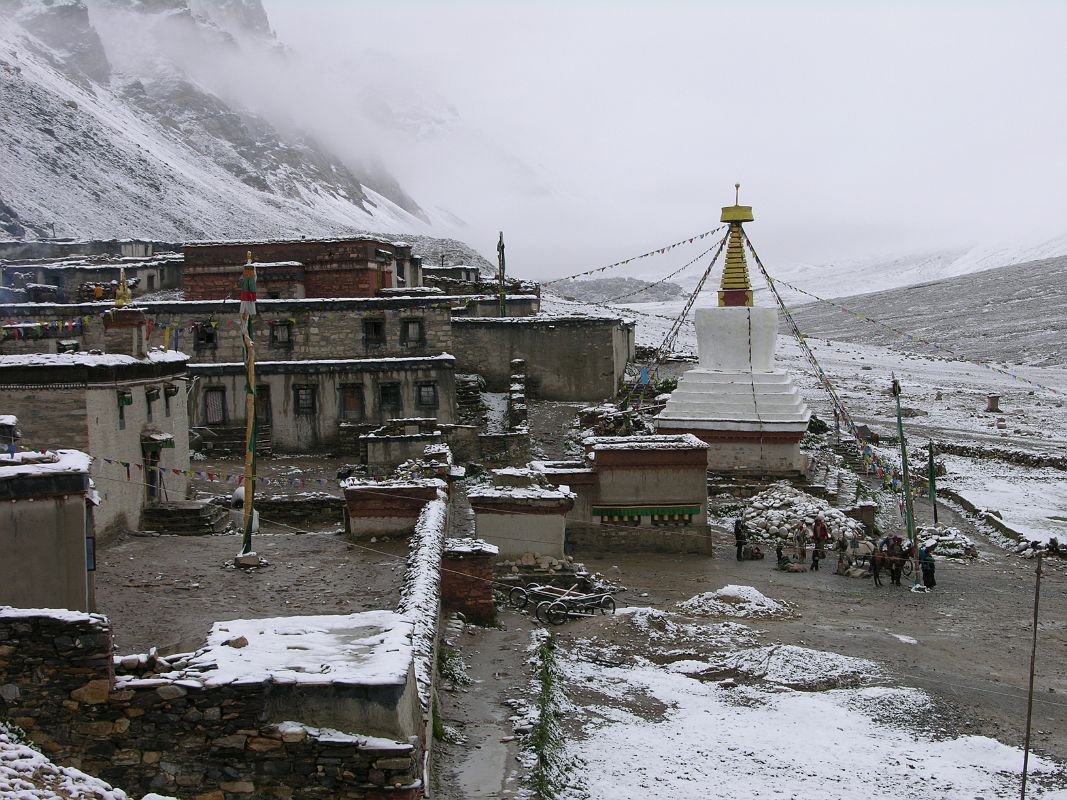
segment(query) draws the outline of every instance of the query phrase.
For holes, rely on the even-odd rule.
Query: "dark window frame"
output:
[[[366,401],[363,383],[345,383],[340,385],[339,394],[339,416],[341,420],[361,420],[366,418]],[[357,414],[350,415],[346,407],[346,393],[350,391],[354,391],[358,397],[358,401],[359,409]]]
[[[401,345],[408,346],[421,346],[425,344],[426,340],[426,328],[424,318],[419,317],[403,318],[400,323],[401,327],[400,341]],[[409,334],[409,325],[417,325],[417,334],[413,339]]]
[[[416,383],[415,390],[415,403],[418,408],[437,409],[440,404],[440,398],[437,381],[425,381]],[[424,403],[422,393],[426,389],[432,390],[432,401]]]
[[[269,343],[270,347],[289,350],[293,348],[293,323],[287,319],[283,321],[274,321],[270,322],[270,334]],[[285,330],[284,339],[278,337],[278,332]]]
[[[210,322],[197,323],[193,326],[194,350],[217,349],[218,345],[218,329],[210,324]]]
[[[379,408],[384,411],[387,410],[402,410],[403,406],[403,401],[401,389],[401,384],[398,382],[385,382],[378,385],[378,392]],[[395,402],[387,402],[386,395],[387,390],[391,393],[395,392]]]
[[[312,416],[318,414],[318,387],[313,384],[297,384],[293,386],[293,404],[294,414],[300,416]],[[301,400],[305,391],[310,399],[310,403],[305,403]]]
[[[385,345],[386,341],[386,322],[384,317],[367,317],[362,320],[363,342],[366,347],[381,347]],[[376,334],[371,336],[371,325]]]

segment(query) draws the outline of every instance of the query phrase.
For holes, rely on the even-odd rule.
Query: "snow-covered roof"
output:
[[[0,480],[42,476],[52,474],[65,474],[88,473],[92,462],[92,456],[77,450],[40,451],[20,451],[12,455],[0,454]]]
[[[289,368],[293,371],[299,371],[301,367],[309,365],[336,365],[340,366],[351,365],[395,364],[399,366],[406,364],[435,361],[454,362],[456,357],[448,353],[442,353],[434,356],[414,357],[390,357],[371,359],[318,359],[256,362],[257,369],[266,368]],[[194,369],[201,370],[234,368],[245,369],[245,362],[222,362],[218,363],[197,363],[189,366]]]
[[[615,450],[705,450],[709,448],[708,444],[692,434],[686,434],[588,437],[582,443],[594,451]]]
[[[448,489],[445,481],[439,478],[397,479],[376,480],[365,478],[354,477],[343,480],[340,484],[342,489],[350,488],[391,490],[400,489],[427,488]]]
[[[73,624],[106,623],[108,619],[102,615],[64,609],[30,608],[19,608],[0,605],[0,620],[15,620],[45,617],[57,622]]]
[[[297,261],[279,261],[277,262],[254,262],[253,265],[257,270],[265,268],[301,268],[304,266],[303,262]]]
[[[489,485],[479,485],[468,490],[467,495],[469,500],[473,502],[477,500],[561,500],[574,499],[576,495],[563,487],[501,487]]]
[[[186,672],[189,677],[195,676],[208,687],[236,683],[256,683],[270,680],[283,683],[384,685],[405,683],[412,663],[412,622],[400,613],[381,610],[342,615],[322,615],[233,620],[215,623],[205,648],[192,658]],[[248,643],[237,647],[230,645],[243,637]]]
[[[18,423],[18,418],[14,415],[4,414],[0,414],[0,426],[6,426],[17,427]]]
[[[13,355],[0,355],[0,367],[36,367],[40,366],[55,367],[96,367],[119,366],[152,363],[170,363],[187,362],[190,357],[183,352],[171,350],[151,350],[144,359],[138,359],[132,356],[121,354],[96,354],[85,352],[63,353],[36,353]]]

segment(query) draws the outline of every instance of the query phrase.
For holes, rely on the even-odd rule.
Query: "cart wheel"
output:
[[[567,607],[564,603],[556,601],[549,604],[545,612],[545,616],[548,622],[554,625],[562,625],[568,618],[568,611]]]
[[[547,608],[552,605],[552,601],[546,601],[548,600],[539,602],[535,608],[535,617],[540,623],[547,624],[548,620],[545,613]]]
[[[902,570],[903,576],[910,576],[913,571],[913,564],[911,559],[905,560]]]
[[[599,606],[601,614],[615,614],[616,610],[616,604],[613,598],[610,595],[603,598]]]
[[[525,608],[529,601],[528,593],[521,587],[515,587],[510,590],[508,597],[509,605],[517,609],[521,609]]]

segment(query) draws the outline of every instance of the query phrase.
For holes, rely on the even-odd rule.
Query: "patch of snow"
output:
[[[725,616],[745,618],[756,618],[792,615],[790,607],[785,603],[770,599],[753,587],[738,585],[728,585],[719,590],[700,594],[677,604],[678,609],[686,613],[704,616]]]

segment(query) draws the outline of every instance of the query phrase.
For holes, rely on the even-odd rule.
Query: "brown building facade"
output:
[[[218,300],[236,297],[238,283],[249,253],[257,266],[259,295],[266,299],[331,298],[373,297],[379,290],[402,286],[411,287],[421,285],[421,258],[412,254],[410,244],[366,237],[340,239],[236,242],[187,244],[184,248],[185,262],[183,282],[186,300]]]

